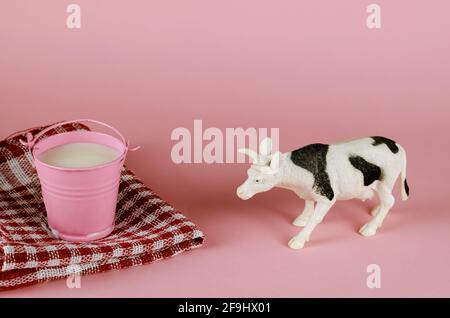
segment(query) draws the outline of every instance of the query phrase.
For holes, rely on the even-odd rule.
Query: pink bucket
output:
[[[34,160],[41,186],[43,198],[47,213],[48,224],[54,235],[60,238],[70,241],[90,241],[106,237],[114,230],[115,215],[121,171],[127,153],[129,149],[129,144],[118,130],[104,123],[89,118],[58,123],[45,129],[35,136],[28,135],[25,144],[29,146]],[[84,168],[63,168],[50,165],[39,160],[39,155],[55,147],[73,143],[91,143],[103,145],[117,150],[120,154],[117,159],[105,164]],[[53,135],[39,140],[42,135],[52,129],[62,125],[79,122],[89,122],[103,125],[114,131],[121,139],[103,133],[85,130],[72,131]]]

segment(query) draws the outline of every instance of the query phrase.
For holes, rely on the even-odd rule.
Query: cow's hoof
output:
[[[304,239],[297,238],[293,238],[289,241],[288,246],[292,249],[299,249],[303,248],[306,240]]]
[[[307,224],[308,220],[307,218],[300,216],[299,216],[293,221],[293,225],[299,227],[303,227]]]
[[[366,237],[372,236],[376,234],[377,228],[369,225],[370,224],[365,224],[364,227],[363,225],[359,231],[360,234]]]

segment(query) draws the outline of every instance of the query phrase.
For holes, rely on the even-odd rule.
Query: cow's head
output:
[[[278,172],[282,155],[279,151],[272,154],[272,144],[270,138],[265,138],[261,143],[259,149],[259,153],[247,148],[239,149],[238,151],[245,154],[250,157],[252,161],[252,166],[247,170],[248,178],[244,183],[238,187],[236,192],[238,197],[244,200],[250,199],[254,194],[267,191],[273,188],[277,184],[278,178],[277,172]]]

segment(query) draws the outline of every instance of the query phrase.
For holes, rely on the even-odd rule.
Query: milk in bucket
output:
[[[38,157],[40,161],[49,165],[65,168],[82,168],[91,167],[108,163],[118,158],[120,154],[117,150],[103,145],[91,143],[72,143],[53,148],[43,153]]]
[[[114,230],[115,216],[121,172],[126,155],[129,149],[128,143],[120,132],[111,126],[95,120],[86,119],[58,123],[43,130],[35,136],[27,135],[27,142],[22,142],[30,148],[41,186],[42,195],[45,206],[49,228],[56,237],[71,241],[89,241],[104,238]],[[55,134],[44,138],[43,134],[61,125],[79,122],[89,122],[103,125],[114,131],[119,138],[103,133],[87,130],[78,130]]]

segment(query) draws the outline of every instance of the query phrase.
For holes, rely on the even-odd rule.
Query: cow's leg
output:
[[[305,226],[312,215],[314,211],[314,201],[310,200],[305,200],[305,204],[303,212],[293,221],[294,226],[303,227]]]
[[[378,205],[377,205],[372,209],[370,213],[372,216],[376,216],[378,213],[381,207],[381,204],[380,204]]]
[[[327,213],[334,203],[334,201],[320,201],[316,203],[314,211],[304,228],[296,235],[290,240],[288,244],[290,248],[295,249],[303,248],[305,242],[309,241],[310,236],[315,227],[319,224]]]
[[[376,234],[377,229],[381,226],[384,219],[394,204],[395,200],[392,194],[392,186],[387,184],[380,184],[378,191],[378,195],[380,200],[380,204],[377,210],[378,210],[374,215],[370,221],[362,227],[359,231],[363,236],[371,236]]]

